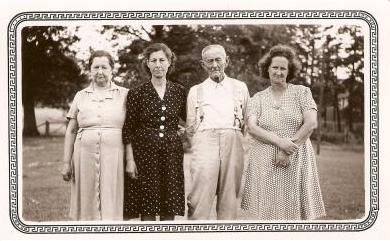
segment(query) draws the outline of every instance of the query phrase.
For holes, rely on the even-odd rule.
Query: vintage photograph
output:
[[[352,229],[364,228],[372,204],[370,190],[372,170],[369,142],[372,137],[366,126],[371,122],[369,104],[372,75],[368,70],[372,60],[367,48],[371,44],[370,27],[363,21],[348,22],[337,19],[333,21],[272,23],[228,21],[221,23],[206,22],[155,23],[149,20],[131,23],[103,21],[85,24],[46,22],[24,23],[18,30],[18,94],[21,101],[17,101],[18,140],[23,148],[17,150],[18,177],[15,191],[19,199],[15,219],[27,228],[36,226],[58,228],[64,233],[72,229],[81,231],[92,222],[96,228],[91,232],[99,232],[103,226],[113,232],[120,226],[129,232],[144,227],[149,231],[175,230],[179,232],[206,231],[213,225],[223,231],[226,222],[241,232],[248,223],[259,226],[252,231],[283,228],[346,229],[356,224]],[[201,227],[192,229],[180,224],[193,224]]]

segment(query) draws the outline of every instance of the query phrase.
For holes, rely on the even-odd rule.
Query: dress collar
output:
[[[105,90],[107,90],[108,91],[117,90],[120,88],[112,81],[110,81],[110,88]],[[95,91],[93,83],[91,82],[89,86],[86,88],[85,89],[86,92],[91,93]]]
[[[106,99],[111,99],[113,98],[113,94],[115,90],[119,90],[119,87],[112,81],[110,81],[110,88],[105,90],[104,93],[103,97]],[[84,91],[88,93],[94,93],[95,91],[93,83],[91,82],[90,84]],[[93,95],[94,97],[92,98],[97,99],[97,97]]]
[[[152,91],[153,91],[160,101],[165,101],[165,100],[170,97],[168,97],[170,93],[171,87],[172,89],[172,85],[171,81],[167,80],[166,81],[166,86],[165,90],[164,97],[163,99],[159,99],[161,98],[159,97],[157,92],[154,88],[152,82],[150,80],[145,83],[148,88]]]

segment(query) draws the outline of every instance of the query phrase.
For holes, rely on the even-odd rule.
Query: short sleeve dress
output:
[[[184,155],[182,142],[178,134],[179,117],[184,121],[186,117],[186,97],[184,88],[173,82],[167,81],[166,91],[163,100],[159,96],[150,81],[142,85],[129,91],[126,104],[127,108],[126,117],[123,129],[123,140],[125,144],[131,143],[133,148],[133,153],[138,172],[138,180],[130,179],[126,174],[125,179],[125,192],[124,215],[124,219],[137,218],[140,214],[153,216],[166,215],[175,215],[184,216],[185,206],[184,180],[183,161]]]
[[[71,183],[71,192],[70,217],[75,220],[123,220],[123,186],[124,146],[122,142],[122,128],[125,116],[125,102],[128,89],[115,85],[112,81],[110,89],[106,90],[103,96],[97,96],[92,85],[78,92],[73,101],[70,109],[67,115],[68,119],[76,119],[78,123],[79,128],[74,145],[73,159],[74,175],[74,179]]]
[[[315,154],[310,139],[300,146],[298,151],[290,157],[290,165],[286,168],[276,167],[272,163],[280,149],[276,146],[267,144],[256,138],[252,138],[245,184],[241,206],[243,210],[246,210],[256,217],[261,220],[294,220],[315,219],[325,215],[325,210],[318,177]],[[249,115],[256,115],[258,122],[257,124],[263,128],[276,134],[281,137],[292,137],[299,129],[303,123],[303,114],[306,110],[313,109],[317,110],[317,108],[309,88],[299,85],[288,84],[287,90],[281,98],[279,102],[274,101],[269,88],[254,95],[250,101],[249,110]]]

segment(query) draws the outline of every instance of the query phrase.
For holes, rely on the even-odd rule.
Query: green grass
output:
[[[51,221],[68,220],[67,215],[69,207],[70,195],[69,185],[63,181],[60,172],[62,165],[63,138],[24,138],[23,145],[23,210],[22,215],[25,220],[34,221]]]
[[[19,160],[23,165],[23,180],[22,184],[23,188],[23,199],[22,216],[24,220],[33,221],[55,221],[68,220],[67,214],[68,214],[70,195],[70,189],[69,184],[63,181],[60,172],[62,165],[63,143],[63,137],[55,137],[51,138],[23,138],[23,160]],[[327,144],[321,147],[321,153],[317,158],[321,186],[328,216],[324,219],[339,220],[357,219],[364,216],[364,159],[362,150],[346,147]],[[189,155],[186,155],[184,165],[185,169],[186,185],[187,189],[189,186]],[[185,219],[185,217],[177,219]]]
[[[321,153],[317,160],[318,160],[318,167],[320,175],[320,182],[326,207],[327,213],[326,219],[355,219],[364,217],[364,201],[364,161],[363,152],[351,151],[343,151],[337,146],[327,146]]]

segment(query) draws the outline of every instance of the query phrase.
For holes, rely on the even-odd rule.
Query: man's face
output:
[[[207,50],[203,55],[201,63],[203,68],[206,70],[210,78],[215,81],[218,82],[222,81],[224,78],[224,69],[227,67],[228,63],[228,59],[224,51],[220,48],[212,47]]]

